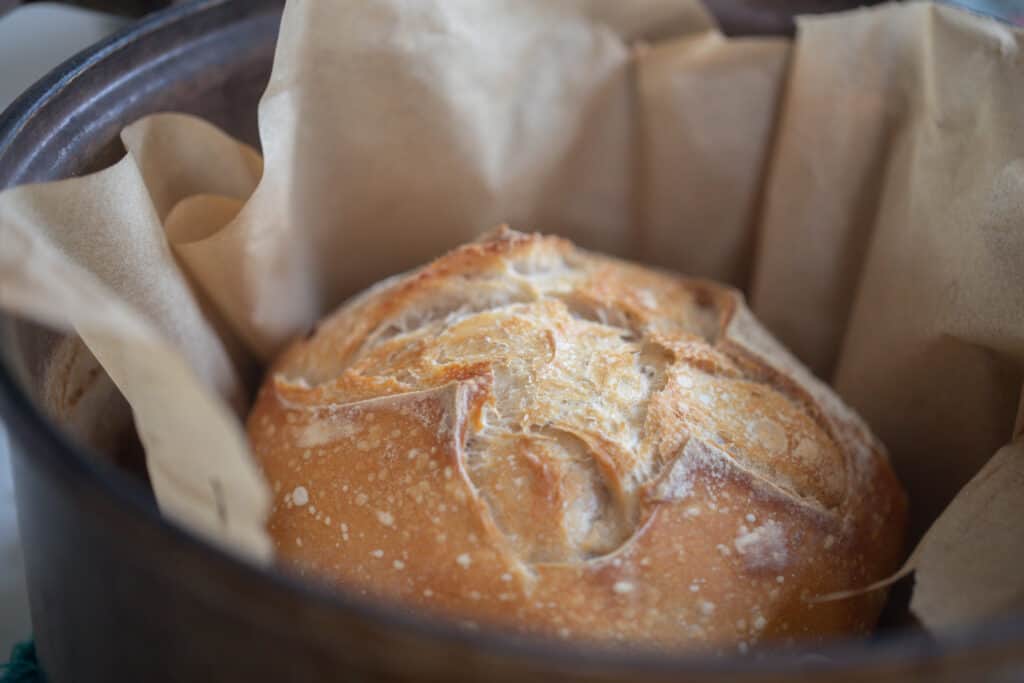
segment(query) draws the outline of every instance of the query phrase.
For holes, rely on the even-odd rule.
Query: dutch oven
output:
[[[842,643],[815,653],[765,651],[756,657],[729,659],[587,650],[580,646],[513,640],[497,634],[467,632],[313,586],[232,557],[162,518],[143,480],[70,439],[39,407],[45,366],[61,338],[34,325],[0,315],[0,411],[10,433],[17,502],[38,656],[51,681],[197,681],[432,680],[773,681],[808,675],[834,681],[943,680],[1020,680],[1024,658],[1024,616],[965,630],[936,640],[912,629],[888,629],[869,641]],[[148,113],[171,110],[197,114],[249,143],[257,145],[256,104],[268,79],[283,2],[272,0],[199,0],[165,7],[63,64],[35,85],[0,116],[0,188],[79,175],[105,167],[120,157],[119,130]],[[732,0],[712,4],[728,33],[789,32],[794,3]],[[832,10],[850,2],[805,2],[797,9]],[[99,3],[140,11],[163,3]]]

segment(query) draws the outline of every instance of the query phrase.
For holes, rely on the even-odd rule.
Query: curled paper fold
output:
[[[242,148],[204,123],[182,116],[156,117],[127,129],[123,138],[130,153],[115,166],[90,176],[46,185],[15,188],[0,196],[0,306],[79,335],[131,405],[157,501],[166,516],[256,561],[268,561],[272,552],[261,523],[269,505],[269,496],[256,465],[251,460],[237,413],[244,410],[247,393],[225,342],[212,325],[172,255],[159,217],[184,192],[200,186],[189,169],[178,178],[153,156],[169,156],[159,151],[165,135],[181,135],[201,146],[211,133],[241,152]],[[175,158],[186,163],[187,153]]]

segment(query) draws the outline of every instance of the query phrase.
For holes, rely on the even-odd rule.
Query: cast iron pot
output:
[[[470,633],[303,583],[275,571],[247,565],[162,519],[144,482],[68,438],[39,408],[45,367],[60,337],[23,321],[0,316],[0,409],[12,441],[14,476],[38,656],[51,681],[202,681],[431,680],[774,681],[812,674],[828,680],[1021,680],[1024,675],[1024,616],[963,631],[937,642],[912,631],[889,632],[867,642],[838,644],[818,654],[768,651],[754,658],[723,659],[586,650],[572,645],[517,640],[500,634]],[[195,113],[256,145],[256,105],[269,73],[282,4],[272,0],[201,0],[164,9],[70,60],[39,82],[0,117],[0,188],[79,175],[109,165],[122,153],[116,136],[123,125],[149,113],[168,109]],[[722,4],[722,17],[730,32],[786,31],[790,21],[736,1]]]

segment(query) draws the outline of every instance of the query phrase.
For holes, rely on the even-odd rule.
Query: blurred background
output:
[[[0,110],[5,109],[19,94],[54,67],[79,51],[121,27],[127,20],[107,14],[51,3],[34,3],[13,9],[0,17]],[[12,482],[9,464],[8,439],[0,421],[0,663],[6,660],[13,644],[29,638],[31,633],[20,546],[18,540]]]

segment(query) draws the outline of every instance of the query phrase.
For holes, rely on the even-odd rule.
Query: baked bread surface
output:
[[[307,575],[335,582],[344,590],[399,602],[416,609],[535,634],[666,648],[703,647],[742,651],[763,640],[815,639],[869,631],[885,597],[878,591],[845,600],[820,602],[821,595],[868,585],[894,571],[901,559],[906,502],[882,448],[861,421],[762,329],[734,290],[705,281],[687,279],[577,249],[565,240],[501,229],[410,274],[388,279],[342,307],[284,353],[269,372],[248,422],[250,440],[276,497],[268,526],[281,561]]]

